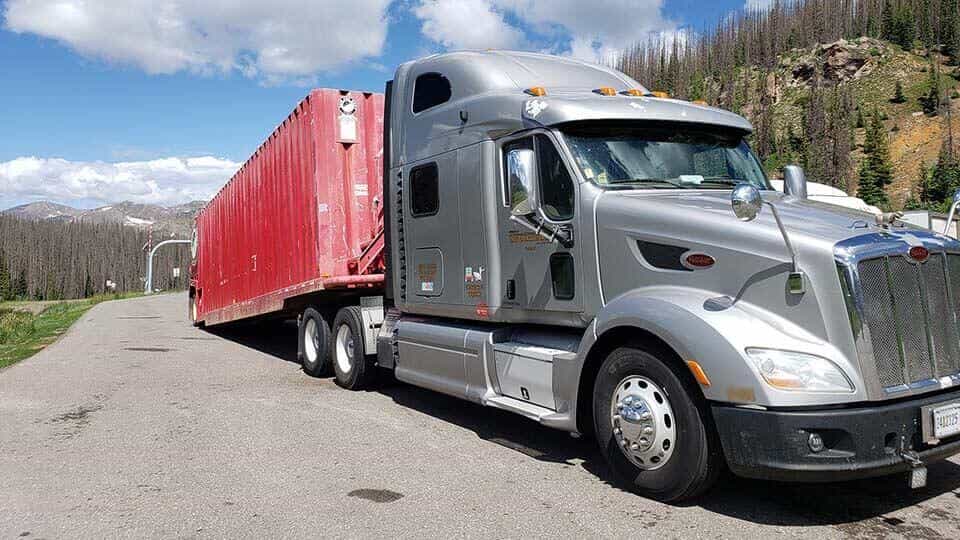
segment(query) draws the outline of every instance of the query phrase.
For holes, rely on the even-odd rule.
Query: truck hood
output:
[[[794,296],[785,292],[787,277],[793,269],[789,252],[770,208],[766,204],[753,222],[742,222],[735,217],[731,207],[729,190],[607,190],[596,201],[597,248],[604,298],[609,300],[629,291],[646,288],[677,287],[700,291],[704,298],[729,297],[742,306],[752,306],[776,314],[820,340],[840,339],[838,332],[850,333],[836,266],[835,246],[846,239],[882,231],[872,214],[815,201],[795,199],[773,191],[764,191],[761,196],[777,208],[797,253],[798,266],[806,275],[807,294]],[[688,253],[707,253],[716,260],[716,264],[708,270],[690,271],[676,265]],[[829,318],[838,318],[832,325]]]
[[[774,216],[766,204],[755,221],[748,223],[741,222],[733,215],[729,190],[665,191],[646,191],[607,192],[602,201],[602,206],[609,206],[610,211],[637,212],[642,215],[670,225],[671,230],[686,230],[704,240],[713,236],[718,241],[755,238],[759,242],[772,236],[776,243],[783,244]],[[773,191],[763,191],[762,198],[775,205],[795,244],[833,245],[848,238],[880,230],[873,214],[813,200],[798,200]]]

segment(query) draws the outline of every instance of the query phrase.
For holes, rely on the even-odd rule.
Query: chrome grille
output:
[[[857,276],[861,289],[862,313],[881,386],[889,389],[928,381],[960,372],[960,333],[957,326],[958,296],[960,292],[960,256],[935,253],[925,263],[917,264],[903,256],[895,255],[859,261],[857,265]]]
[[[873,353],[881,384],[886,387],[902,383],[904,376],[895,321],[886,266],[886,259],[876,259],[861,262],[858,269],[861,284],[863,288],[864,316],[872,339]]]

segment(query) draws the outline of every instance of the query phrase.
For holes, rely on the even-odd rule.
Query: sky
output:
[[[495,48],[538,51],[599,61],[649,34],[703,29],[734,10],[766,4],[769,0],[401,0],[5,0],[0,0],[0,209],[44,199],[87,209],[124,200],[168,206],[211,197],[312,86],[380,91],[399,63],[429,54],[451,50]]]

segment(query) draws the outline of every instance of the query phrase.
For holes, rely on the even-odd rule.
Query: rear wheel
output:
[[[317,377],[323,376],[329,373],[330,363],[330,328],[319,312],[312,308],[307,308],[301,317],[299,327],[299,354],[303,369],[307,374]]]
[[[704,492],[714,484],[723,466],[722,453],[706,403],[693,383],[679,377],[661,358],[665,353],[631,348],[620,348],[613,351],[603,363],[594,387],[594,420],[600,449],[613,471],[632,491],[646,497],[666,502],[674,502],[692,498]]]
[[[200,326],[200,322],[198,322],[198,309],[196,300],[196,296],[190,296],[188,303],[188,316],[191,323],[194,327]]]
[[[336,316],[333,327],[333,345],[332,349],[333,363],[337,384],[347,389],[356,390],[367,388],[376,380],[376,372],[375,355],[366,355],[364,351],[364,335],[361,309],[357,306],[348,306],[341,309]]]

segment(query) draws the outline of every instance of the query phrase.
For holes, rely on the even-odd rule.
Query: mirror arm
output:
[[[955,199],[950,208],[945,228],[942,235],[949,236],[949,235],[958,206],[960,206],[960,199]]]
[[[510,219],[543,238],[551,243],[556,242],[560,243],[564,248],[569,248],[573,247],[572,230],[566,225],[560,225],[552,228],[543,222],[534,222],[531,218],[514,216],[512,215]]]
[[[797,260],[797,254],[790,240],[789,235],[782,221],[778,210],[775,205],[767,201],[763,201],[763,204],[770,208],[787,248],[790,253],[793,270],[794,273],[799,273],[800,271]]]

